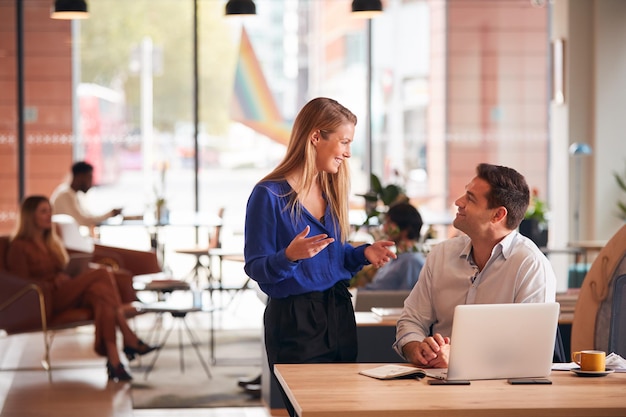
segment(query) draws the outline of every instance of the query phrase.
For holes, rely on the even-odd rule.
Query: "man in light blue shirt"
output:
[[[398,321],[394,349],[410,362],[419,366],[438,367],[447,367],[454,308],[460,304],[516,303],[527,302],[551,302],[555,301],[556,281],[554,273],[548,260],[531,240],[519,234],[516,230],[523,218],[529,202],[529,190],[524,177],[511,168],[486,164],[480,164],[477,168],[477,174],[466,187],[466,192],[454,202],[458,209],[453,225],[465,235],[450,239],[433,247],[427,258],[417,283],[406,300],[402,315]]]

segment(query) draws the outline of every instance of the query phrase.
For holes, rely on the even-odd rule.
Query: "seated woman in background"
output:
[[[68,251],[76,251],[89,254],[88,261],[99,265],[104,268],[108,268],[113,275],[121,298],[122,303],[129,303],[139,301],[133,285],[134,275],[128,270],[120,267],[117,252],[118,248],[109,246],[99,245],[97,250],[94,240],[88,236],[83,236],[80,232],[80,226],[73,217],[63,214],[52,215],[53,228],[60,242]],[[71,275],[76,275],[71,262],[66,271]],[[140,251],[133,251],[122,249],[128,253],[135,253],[140,254]],[[133,262],[140,262],[139,257]]]
[[[423,221],[417,209],[409,203],[398,203],[391,206],[385,215],[385,220],[383,224],[383,230],[387,238],[395,242],[397,258],[392,260],[374,272],[371,282],[366,278],[357,279],[357,285],[363,285],[358,290],[411,290],[416,283],[425,260],[423,254],[419,252],[418,244]]]
[[[9,271],[23,278],[37,281],[51,297],[53,314],[57,314],[70,308],[85,307],[93,310],[95,326],[95,350],[98,355],[107,357],[107,371],[109,380],[127,381],[133,379],[121,363],[116,342],[116,329],[119,328],[123,336],[124,352],[129,359],[148,353],[156,348],[141,341],[128,325],[119,293],[112,275],[106,268],[88,269],[71,278],[65,271],[69,256],[52,226],[52,207],[46,196],[30,196],[25,199],[21,206],[19,220],[7,254],[7,266]]]

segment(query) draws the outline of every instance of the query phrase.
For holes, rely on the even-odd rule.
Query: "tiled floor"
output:
[[[93,329],[88,326],[77,330],[84,334],[77,338],[75,333],[59,334],[54,339],[52,354],[54,370],[50,382],[40,363],[43,353],[41,333],[12,336],[5,336],[0,332],[0,417],[157,417],[172,416],[195,417],[269,417],[265,407],[245,408],[171,409],[132,410],[132,405],[130,385],[125,383],[108,383],[103,360],[92,353]],[[224,310],[216,313],[214,322],[215,328],[228,329],[240,329],[261,328],[263,304],[252,289],[235,294],[214,293],[215,301],[228,305]],[[241,262],[224,263],[225,284],[235,287],[246,281]],[[193,266],[193,257],[170,254],[168,266],[176,276],[183,277]],[[182,245],[184,241],[176,236],[169,236],[170,249]],[[133,240],[131,232],[126,230],[123,237],[126,243]],[[113,239],[105,244],[119,244]],[[179,297],[191,296],[180,292]],[[203,298],[208,302],[208,294]]]
[[[244,408],[170,409],[133,410],[132,405],[130,385],[126,383],[111,383],[107,381],[103,360],[92,352],[92,328],[85,327],[77,333],[60,333],[55,337],[52,354],[54,370],[50,382],[39,362],[42,356],[42,333],[0,337],[0,417],[169,417],[173,416],[194,417],[269,417],[265,407]],[[222,328],[248,328],[261,325],[259,318],[263,308],[253,291],[246,291],[238,296],[225,311],[216,318],[216,325]]]

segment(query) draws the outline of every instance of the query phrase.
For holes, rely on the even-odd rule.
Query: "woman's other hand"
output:
[[[384,265],[392,259],[396,259],[397,258],[396,254],[389,249],[396,244],[392,241],[377,241],[366,248],[364,252],[366,259],[373,265],[379,268]]]

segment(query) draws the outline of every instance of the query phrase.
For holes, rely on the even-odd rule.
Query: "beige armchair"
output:
[[[39,331],[43,332],[44,354],[42,365],[47,371],[51,371],[50,350],[53,338],[53,331],[86,325],[93,323],[93,314],[88,308],[77,308],[65,311],[60,314],[52,314],[51,305],[49,301],[50,294],[45,291],[43,287],[33,281],[21,278],[6,272],[6,255],[10,241],[8,236],[0,236],[0,329],[4,330],[8,335]]]
[[[50,351],[55,331],[91,324],[94,318],[91,310],[86,308],[74,308],[58,314],[52,314],[50,298],[50,294],[41,286],[37,282],[15,276],[6,271],[6,255],[10,242],[9,236],[0,236],[0,329],[8,335],[41,331],[43,335],[44,353],[42,365],[47,371],[51,371]],[[161,271],[154,253],[138,251],[95,245],[92,261],[102,261],[114,269],[125,268],[133,274],[149,274]],[[117,283],[120,288],[123,300],[128,301],[135,298],[132,282],[133,275],[123,274],[116,274]],[[135,303],[128,303],[125,307],[127,317],[132,317],[142,312]]]
[[[594,261],[582,284],[575,308],[572,326],[571,347],[571,353],[587,349],[608,350],[610,321],[612,309],[613,291],[616,278],[626,273],[626,225],[623,225],[600,252]]]

